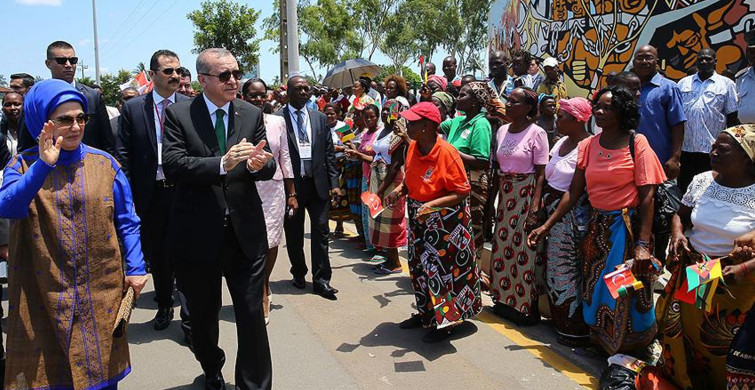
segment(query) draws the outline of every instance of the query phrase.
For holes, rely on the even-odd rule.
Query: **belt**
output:
[[[164,179],[160,180],[158,180],[155,182],[155,186],[159,188],[170,188],[175,186],[175,184]]]

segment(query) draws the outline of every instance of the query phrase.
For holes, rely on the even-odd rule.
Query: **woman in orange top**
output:
[[[586,189],[593,208],[583,246],[583,317],[590,328],[592,340],[597,343],[611,355],[619,351],[630,351],[647,347],[653,339],[657,330],[651,286],[654,276],[650,243],[654,204],[653,197],[657,186],[666,180],[663,168],[644,136],[633,132],[639,120],[638,109],[632,93],[622,87],[613,86],[600,91],[593,102],[593,113],[597,125],[603,128],[602,133],[581,141],[578,146],[577,167],[569,189],[563,196],[560,204],[544,225],[534,230],[528,237],[528,242],[532,247],[545,236],[553,225],[571,209]],[[631,268],[633,273],[646,287],[614,300],[602,277],[630,259],[634,259]],[[630,148],[632,138],[635,144]]]
[[[407,150],[405,181],[396,187],[385,199],[386,207],[393,207],[402,196],[407,196],[410,226],[409,231],[409,266],[418,312],[400,324],[402,330],[422,326],[431,330],[422,338],[426,342],[436,342],[447,338],[453,326],[477,315],[481,310],[480,274],[474,255],[474,243],[469,210],[466,200],[471,190],[462,160],[457,150],[437,134],[441,120],[439,110],[430,102],[421,102],[401,114],[408,122],[408,135],[412,140]]]

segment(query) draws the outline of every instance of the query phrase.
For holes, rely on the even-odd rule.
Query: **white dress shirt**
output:
[[[301,110],[302,114],[302,124],[304,132],[306,132],[310,147],[312,146],[313,137],[312,136],[311,124],[307,108],[303,107]],[[290,118],[298,146],[302,144],[300,131],[297,125],[297,116],[296,111],[298,110],[289,104],[288,103],[288,107]],[[303,176],[305,170],[304,163],[304,159],[300,159],[300,171]]]
[[[221,110],[226,114],[223,117],[224,126],[225,130],[226,144],[227,146],[227,140],[229,120],[229,115],[230,101],[220,107],[217,106],[209,100],[205,94],[202,94],[207,107],[210,114],[210,118],[214,129],[216,125],[217,117],[216,111]],[[225,159],[221,158],[220,165],[220,174],[225,176],[226,172],[224,166],[224,160]]]
[[[684,111],[686,118],[682,152],[710,153],[712,145],[719,134],[727,128],[727,115],[737,111],[737,94],[734,82],[727,78],[714,72],[713,75],[704,81],[700,79],[698,74],[691,75],[681,79],[678,84],[681,94]]]
[[[162,167],[162,146],[164,123],[161,124],[160,119],[163,115],[163,100],[166,99],[153,90],[152,95],[154,101],[153,106],[154,120],[157,144],[158,167],[157,169],[156,180],[164,180],[165,178]],[[175,103],[175,92],[169,97],[167,98],[172,104]]]

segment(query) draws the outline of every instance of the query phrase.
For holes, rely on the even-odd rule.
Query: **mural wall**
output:
[[[542,59],[553,55],[561,64],[571,96],[586,96],[604,83],[603,75],[613,71],[618,72],[630,69],[633,54],[637,47],[649,43],[658,48],[661,67],[668,77],[678,80],[686,75],[687,70],[695,65],[697,52],[704,47],[711,47],[717,51],[719,73],[727,69],[736,72],[746,66],[744,33],[755,27],[755,0],[718,1],[714,0],[497,0],[491,8],[489,24],[490,49],[522,48]]]

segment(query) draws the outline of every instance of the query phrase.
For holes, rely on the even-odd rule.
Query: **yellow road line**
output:
[[[599,380],[548,346],[527,337],[524,333],[502,321],[496,316],[486,311],[484,311],[475,318],[487,325],[533,355],[538,359],[548,364],[579,385],[589,389],[594,389],[598,388]],[[403,273],[408,275],[409,273],[407,261],[402,258],[401,261]],[[335,222],[330,221],[332,230],[335,226]],[[356,233],[345,227],[343,228],[356,235]]]

